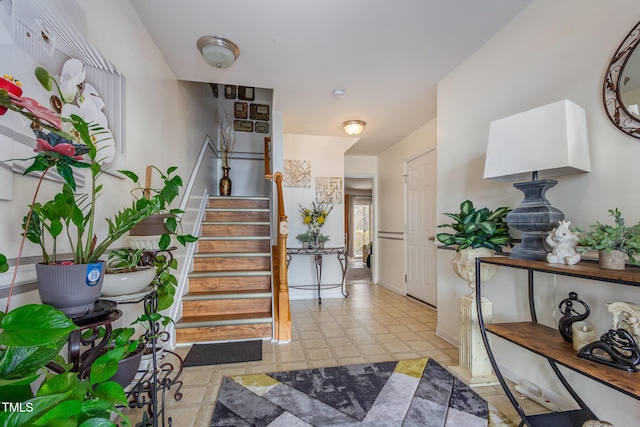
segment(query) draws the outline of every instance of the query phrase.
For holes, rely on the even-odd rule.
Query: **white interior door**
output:
[[[406,202],[405,211],[407,216],[405,228],[406,238],[406,246],[405,250],[407,262],[406,279],[406,286],[407,294],[435,307],[437,303],[436,265],[435,244],[433,237],[435,233],[436,175],[436,152],[433,150],[407,162],[406,167]]]

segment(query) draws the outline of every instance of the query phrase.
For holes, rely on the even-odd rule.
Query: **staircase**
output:
[[[194,256],[194,271],[189,277],[189,292],[182,297],[183,315],[176,325],[176,343],[187,343],[272,338],[272,310],[270,222],[269,199],[261,197],[211,197],[198,244],[198,251]]]

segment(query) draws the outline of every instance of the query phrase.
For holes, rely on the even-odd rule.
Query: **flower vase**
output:
[[[232,184],[229,174],[230,167],[223,167],[223,175],[220,180],[219,185],[220,196],[231,196]]]

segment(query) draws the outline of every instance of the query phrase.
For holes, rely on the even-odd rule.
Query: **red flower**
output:
[[[75,155],[76,151],[75,147],[69,143],[60,143],[54,146],[53,146],[47,141],[43,139],[37,139],[37,144],[36,149],[33,150],[36,152],[54,152],[59,154],[65,156],[72,158],[76,160],[82,160],[83,156],[79,155]]]

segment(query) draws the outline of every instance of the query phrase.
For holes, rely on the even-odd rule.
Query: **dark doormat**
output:
[[[262,340],[254,341],[232,342],[226,343],[200,344],[194,344],[185,358],[184,363],[184,367],[233,363],[262,360]]]

